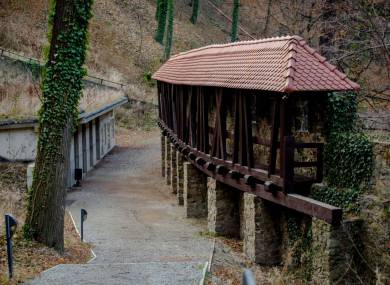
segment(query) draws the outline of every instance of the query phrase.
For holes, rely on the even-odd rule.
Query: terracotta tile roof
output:
[[[231,88],[265,90],[290,93],[297,91],[326,91],[359,90],[359,85],[349,79],[334,66],[327,62],[325,58],[308,46],[306,42],[299,36],[286,36],[266,39],[208,46],[182,53],[172,57],[153,75],[153,79],[175,84],[206,86],[214,86]]]

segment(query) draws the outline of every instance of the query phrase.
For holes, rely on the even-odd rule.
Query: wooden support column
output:
[[[286,193],[293,192],[294,178],[294,146],[295,142],[294,137],[291,136],[292,118],[291,108],[292,100],[288,96],[284,96],[281,100],[280,107],[280,167],[281,171],[280,176],[283,177],[283,191]]]
[[[216,95],[216,114],[212,145],[211,156],[219,158],[226,160],[227,159],[226,146],[226,108],[224,103],[223,92],[223,88],[218,88]]]
[[[285,193],[289,193],[293,192],[294,182],[294,152],[295,140],[293,136],[285,136],[284,138],[284,142],[282,151],[284,155],[284,162],[282,170],[283,180],[283,190]]]
[[[196,145],[197,149],[205,153],[208,153],[209,145],[208,139],[209,135],[208,120],[208,107],[207,100],[203,91],[204,91],[202,87],[198,87],[197,90],[197,105],[196,136]]]
[[[254,165],[253,148],[252,129],[252,125],[250,107],[250,98],[244,94],[239,90],[235,97],[235,114],[234,141],[233,158],[233,162],[252,168]]]
[[[276,167],[277,151],[278,135],[279,131],[280,107],[280,101],[276,99],[274,99],[272,105],[272,123],[271,136],[269,164],[268,175],[270,176],[274,174],[275,174]]]

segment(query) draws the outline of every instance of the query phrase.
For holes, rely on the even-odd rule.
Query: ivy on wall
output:
[[[343,208],[345,212],[356,211],[359,209],[358,203],[360,195],[366,186],[373,169],[372,146],[367,137],[361,132],[357,126],[357,105],[356,94],[349,92],[340,93],[335,92],[328,95],[327,106],[326,111],[325,132],[327,139],[324,161],[325,165],[325,177],[328,185],[325,190],[323,188],[319,189],[314,188],[312,192],[313,198]]]

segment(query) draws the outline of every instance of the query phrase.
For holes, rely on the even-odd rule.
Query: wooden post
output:
[[[251,114],[249,104],[249,97],[246,96],[239,91],[240,93],[235,96],[235,117],[234,138],[233,161],[234,163],[238,163],[244,166],[253,167],[254,163],[253,152],[252,127]]]
[[[295,140],[293,136],[285,136],[284,139],[283,149],[282,149],[284,160],[282,171],[283,177],[283,191],[286,193],[290,193],[293,191],[294,181],[294,158]]]
[[[284,151],[282,151],[284,148],[284,140],[286,136],[290,136],[291,134],[291,114],[290,110],[291,106],[288,105],[291,104],[291,100],[286,96],[285,96],[281,99],[280,104],[280,156],[280,165],[281,175],[283,178],[284,161],[285,163],[284,155]]]
[[[322,181],[323,179],[323,145],[322,145],[317,148],[317,159],[316,157],[317,162],[316,177],[316,181],[317,183]]]
[[[269,176],[275,174],[276,165],[277,151],[278,132],[279,128],[280,105],[280,102],[275,99],[273,100],[272,111],[272,120],[271,141],[270,146],[269,163],[269,167],[268,172]]]

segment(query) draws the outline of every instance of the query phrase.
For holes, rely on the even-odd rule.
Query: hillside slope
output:
[[[102,0],[95,0],[93,11],[94,16],[90,26],[90,44],[86,63],[90,75],[97,75],[111,80],[138,85],[143,82],[144,75],[154,71],[161,63],[163,48],[160,44],[156,43],[153,38],[156,27],[155,14],[155,0],[140,1]],[[0,25],[5,28],[0,30],[0,46],[23,54],[30,57],[43,59],[43,50],[46,44],[48,5],[47,0],[13,0],[0,2]],[[191,13],[191,8],[186,1],[175,1],[175,17],[173,53],[175,53],[204,45],[228,40],[229,36],[228,28],[229,24],[225,19],[213,11],[204,6],[200,14],[197,25],[192,25],[189,20]],[[138,88],[132,87],[131,91],[149,99],[153,96],[148,84],[143,84]]]

